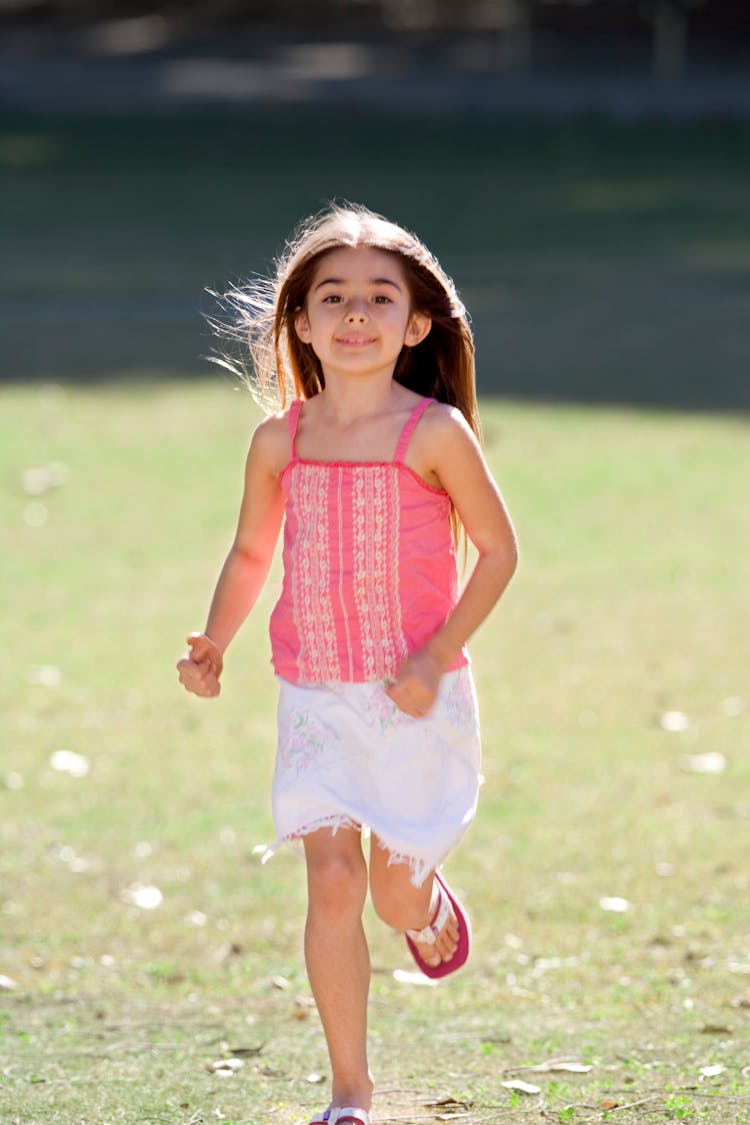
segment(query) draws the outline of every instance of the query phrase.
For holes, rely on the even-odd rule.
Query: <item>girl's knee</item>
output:
[[[364,857],[360,853],[331,849],[317,849],[315,853],[307,855],[308,884],[310,907],[320,910],[330,910],[338,914],[348,910],[361,913],[367,892],[367,873]]]

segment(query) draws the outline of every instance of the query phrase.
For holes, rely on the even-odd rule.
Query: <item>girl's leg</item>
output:
[[[356,1106],[369,1111],[373,1086],[367,1063],[367,1005],[370,977],[370,958],[362,922],[362,912],[367,891],[367,872],[359,831],[340,828],[334,835],[330,828],[323,828],[304,837],[308,879],[308,911],[305,935],[305,951],[308,975],[327,1041],[332,1070],[332,1105]]]
[[[433,900],[434,873],[429,876],[418,889],[411,881],[411,871],[408,863],[389,863],[390,854],[373,834],[371,843],[370,864],[370,883],[373,906],[381,919],[388,925],[398,930],[421,930],[431,922],[435,914],[436,906]],[[419,953],[427,964],[434,966],[451,959],[458,946],[459,930],[453,909],[434,945],[417,943]]]

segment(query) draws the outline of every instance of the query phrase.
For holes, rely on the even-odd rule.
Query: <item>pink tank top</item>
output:
[[[428,486],[403,460],[410,438],[421,416],[434,400],[422,399],[403,427],[392,462],[313,461],[297,457],[295,439],[302,401],[293,402],[288,417],[292,458],[279,477],[286,500],[283,555],[284,571],[282,592],[270,618],[272,661],[276,674],[289,681],[305,683],[374,681],[394,675],[403,658],[416,650],[441,626],[457,602],[459,591],[454,544],[450,524],[450,499],[445,491]],[[469,662],[464,648],[453,663],[453,669]]]

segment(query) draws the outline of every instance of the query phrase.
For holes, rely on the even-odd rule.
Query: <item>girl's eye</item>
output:
[[[340,303],[341,297],[335,294],[330,294],[323,298],[323,303],[335,304]]]
[[[379,294],[374,297],[374,302],[378,304],[388,304],[392,303],[391,298],[384,294]]]

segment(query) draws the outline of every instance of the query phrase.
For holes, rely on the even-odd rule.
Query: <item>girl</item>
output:
[[[254,360],[254,390],[266,402],[274,382],[279,409],[259,425],[250,444],[237,533],[219,578],[204,633],[193,633],[177,669],[184,688],[202,697],[219,694],[224,651],[259,596],[284,521],[284,586],[271,618],[272,657],[280,688],[278,744],[272,796],[277,842],[303,840],[309,897],[305,936],[306,965],[329,1048],[332,1073],[332,1103],[310,1125],[368,1125],[373,1088],[365,1047],[370,964],[361,916],[368,885],[375,911],[390,926],[403,931],[416,963],[428,976],[441,977],[464,965],[470,950],[469,916],[437,869],[474,818],[479,780],[479,733],[475,697],[465,643],[499,598],[515,570],[517,551],[510,519],[480,450],[472,339],[467,316],[450,279],[417,237],[360,206],[334,207],[300,227],[279,264],[275,280],[231,295]],[[462,594],[458,588],[455,543],[462,535],[476,547],[477,560]],[[370,827],[369,872],[361,844],[363,826]]]

